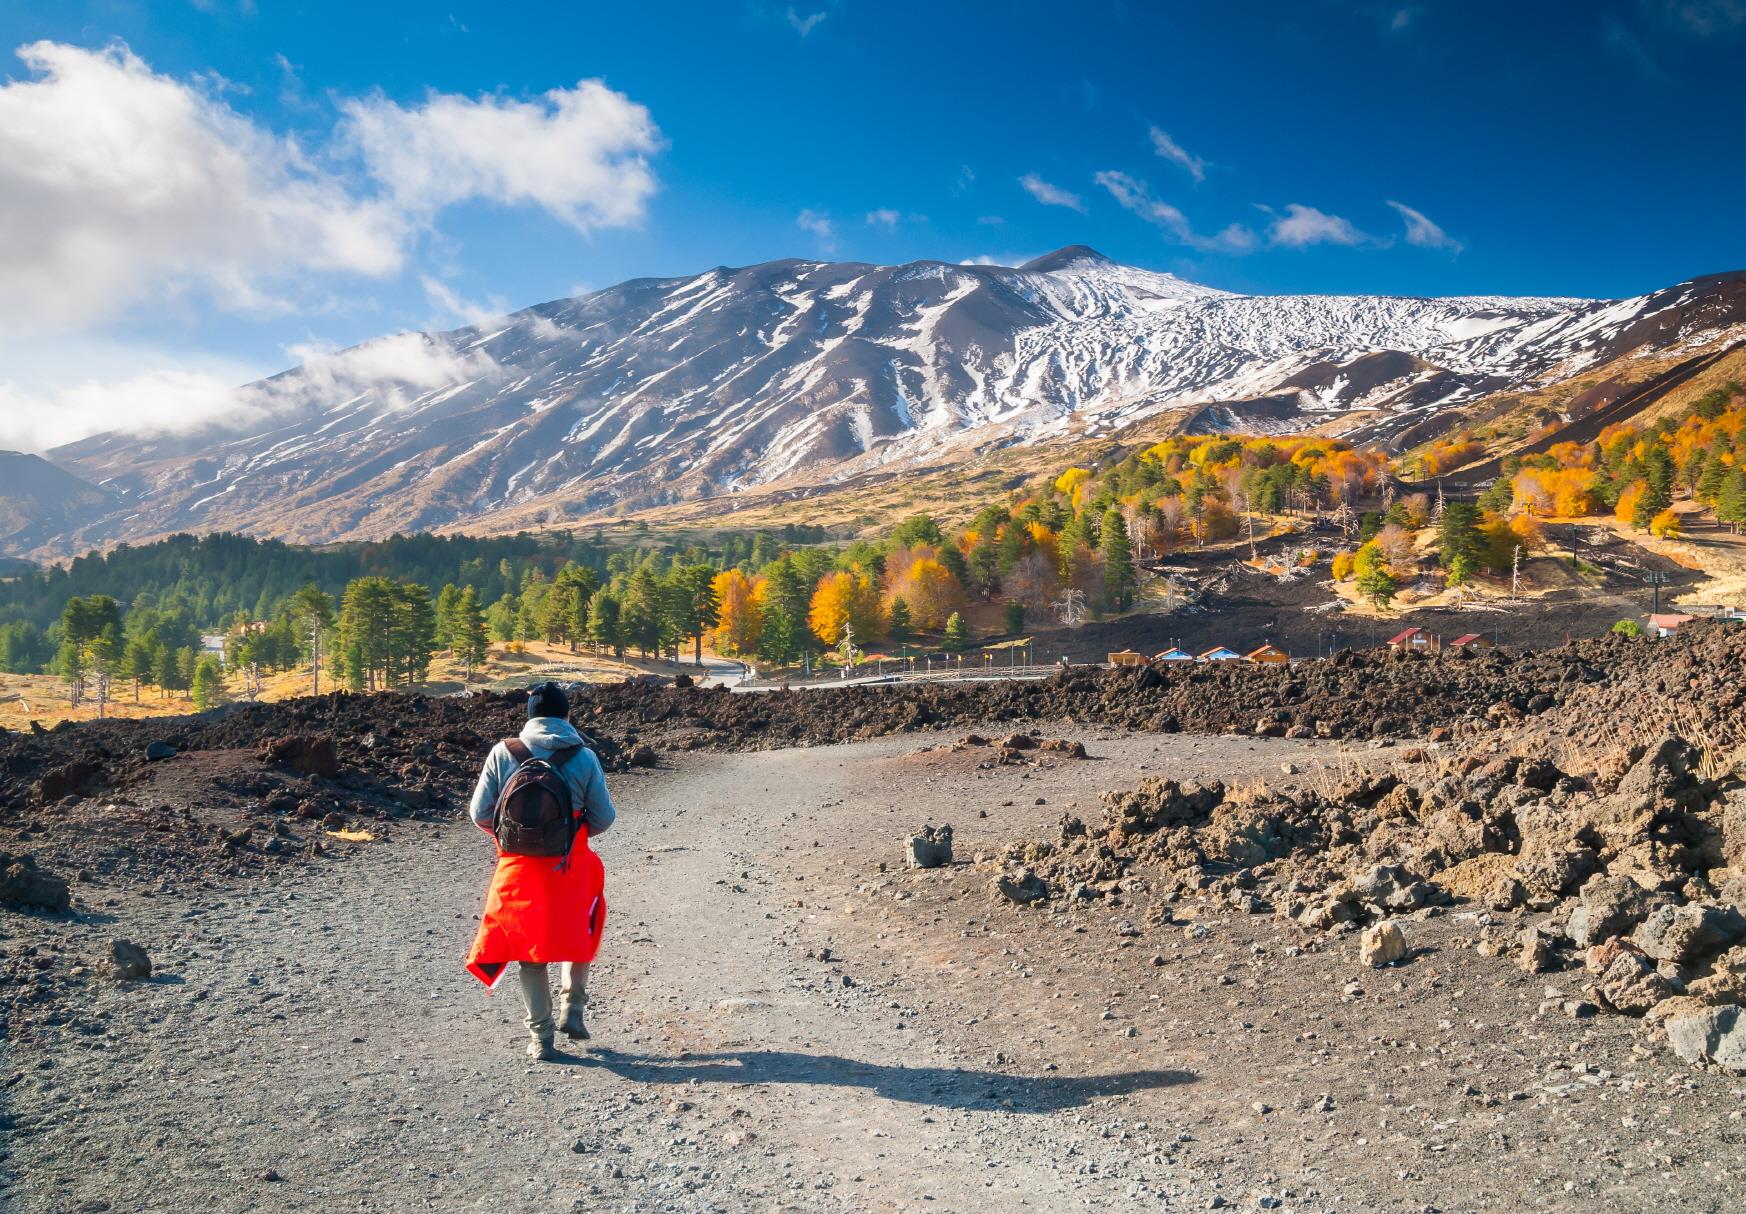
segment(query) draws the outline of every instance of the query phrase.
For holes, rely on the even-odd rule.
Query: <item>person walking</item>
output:
[[[492,990],[512,962],[518,966],[530,1057],[540,1062],[555,1059],[553,1009],[548,965],[559,962],[562,1003],[557,1027],[574,1040],[588,1040],[585,1016],[589,968],[598,950],[606,916],[603,866],[589,841],[609,829],[616,817],[598,758],[569,720],[569,699],[557,683],[548,681],[529,690],[526,724],[518,736],[496,744],[485,761],[470,803],[471,820],[493,837],[499,855],[466,968]]]

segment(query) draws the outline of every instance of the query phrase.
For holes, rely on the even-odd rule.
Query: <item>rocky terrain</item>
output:
[[[457,813],[484,746],[519,723],[515,698],[324,697],[165,722],[113,722],[0,738],[1,960],[19,1069],[2,1097],[17,1140],[0,1182],[21,1209],[318,1209],[474,1208],[483,1159],[514,1158],[530,1204],[644,1210],[904,1208],[929,1196],[960,1209],[994,1194],[1017,1208],[1466,1209],[1726,1209],[1746,1167],[1746,1023],[1746,792],[1737,775],[1746,728],[1746,630],[1693,626],[1672,642],[1589,641],[1539,653],[1351,654],[1287,668],[1069,669],[1039,683],[739,693],[647,683],[589,689],[575,715],[598,738],[624,816],[604,840],[616,916],[600,975],[595,1049],[561,1069],[523,1074],[511,995],[483,1001],[459,971],[489,850]],[[531,1084],[565,1124],[555,1139],[519,1116],[482,1114]],[[188,1179],[156,1198],[136,1184],[143,1161],[168,1150]],[[465,1122],[491,1149],[455,1157],[447,1127]],[[347,1144],[337,1173],[310,1152],[316,1141]],[[266,1130],[290,1113],[317,1137]]]

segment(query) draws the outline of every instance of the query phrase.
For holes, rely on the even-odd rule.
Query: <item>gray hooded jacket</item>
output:
[[[573,806],[580,807],[590,835],[597,836],[610,828],[616,817],[598,758],[585,746],[558,769],[569,786]],[[489,753],[470,802],[470,818],[486,832],[494,834],[496,806],[500,790],[517,768],[517,762],[501,741]],[[528,720],[519,737],[535,757],[548,760],[555,751],[582,744],[582,737],[568,721],[553,717],[536,717]]]

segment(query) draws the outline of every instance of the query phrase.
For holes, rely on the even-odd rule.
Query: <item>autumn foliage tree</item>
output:
[[[808,624],[814,636],[827,646],[834,646],[843,639],[845,628],[852,628],[855,638],[863,644],[876,640],[883,632],[883,618],[879,597],[868,574],[859,570],[842,570],[827,574],[820,580],[811,600],[808,615]]]

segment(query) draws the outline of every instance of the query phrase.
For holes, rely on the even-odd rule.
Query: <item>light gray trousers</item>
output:
[[[547,965],[519,962],[517,968],[526,1015],[524,1021],[532,1037],[549,1043],[554,1035],[553,1005]],[[565,1012],[574,1004],[586,1005],[589,964],[565,962],[560,965],[560,989]]]

